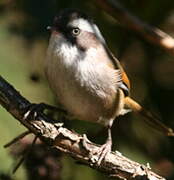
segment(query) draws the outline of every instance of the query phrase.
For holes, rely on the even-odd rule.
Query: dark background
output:
[[[50,34],[46,29],[47,25],[51,25],[54,15],[60,10],[65,8],[74,7],[80,9],[93,17],[96,23],[102,31],[105,38],[113,52],[123,65],[131,81],[131,96],[146,107],[161,116],[164,123],[174,129],[174,123],[173,119],[174,115],[173,107],[174,103],[174,57],[159,47],[150,43],[140,35],[126,28],[119,22],[107,14],[103,9],[96,6],[94,0],[83,1],[81,0],[25,0],[0,0],[0,74],[17,88],[26,98],[35,103],[44,102],[51,104],[55,104],[56,100],[50,90],[44,76],[43,67],[43,63]],[[73,180],[88,179],[92,180],[101,179],[109,179],[104,175],[99,173],[87,167],[80,165],[70,158],[65,155],[52,153],[46,148],[39,160],[37,152],[41,152],[45,148],[35,147],[39,149],[33,150],[34,154],[30,154],[24,166],[18,170],[15,175],[11,175],[12,168],[16,162],[19,155],[28,146],[30,139],[23,141],[7,150],[3,148],[4,144],[25,129],[16,121],[2,108],[0,108],[0,179],[12,179],[16,180],[33,179],[52,179]],[[114,145],[113,149],[119,151],[124,155],[131,159],[146,164],[148,162],[154,171],[170,180],[174,179],[174,155],[173,151],[174,145],[174,138],[170,137],[166,137],[149,127],[142,121],[142,117],[138,116],[133,113],[131,113],[117,119],[114,124],[112,130]],[[173,0],[121,0],[122,5],[141,20],[151,25],[156,26],[170,35],[174,37],[174,5]],[[68,126],[80,133],[87,133],[88,137],[98,143],[103,143],[106,137],[106,133],[101,126],[83,122],[74,121],[68,123]],[[48,159],[36,166],[36,162],[48,156]],[[39,171],[37,177],[30,176],[32,173],[36,175],[36,171]],[[34,164],[27,164],[28,160]],[[54,174],[54,178],[50,174]],[[52,165],[57,168],[54,169]]]

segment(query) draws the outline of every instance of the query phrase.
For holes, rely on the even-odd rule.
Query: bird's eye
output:
[[[74,36],[78,36],[80,33],[80,29],[78,28],[73,28],[72,31],[72,35]]]

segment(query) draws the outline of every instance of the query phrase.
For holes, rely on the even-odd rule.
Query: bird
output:
[[[101,124],[107,128],[107,132],[108,134],[106,142],[100,147],[98,163],[100,165],[102,161],[109,152],[111,152],[112,144],[111,128],[114,121],[118,116],[123,115],[131,111],[133,111],[142,115],[146,118],[147,122],[160,131],[162,131],[165,135],[172,136],[174,135],[173,130],[164,125],[155,114],[144,108],[140,104],[130,97],[130,82],[127,75],[118,59],[113,54],[110,50],[100,30],[91,17],[77,9],[64,9],[55,16],[52,26],[49,26],[51,33],[44,67],[46,76],[50,86],[56,97],[58,102],[71,116],[83,121],[88,121]]]

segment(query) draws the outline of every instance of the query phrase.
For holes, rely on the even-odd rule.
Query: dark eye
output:
[[[78,28],[73,28],[72,31],[72,35],[74,36],[78,36],[80,33],[80,29]]]

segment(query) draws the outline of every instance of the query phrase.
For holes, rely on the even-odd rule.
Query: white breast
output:
[[[56,95],[59,101],[65,108],[68,112],[72,114],[79,119],[83,120],[94,121],[105,121],[105,125],[110,121],[109,120],[114,118],[118,112],[112,109],[117,109],[116,105],[121,105],[116,99],[121,97],[118,97],[116,84],[114,78],[116,71],[107,66],[105,63],[99,63],[95,58],[96,49],[89,49],[88,52],[80,52],[75,46],[68,45],[63,37],[59,37],[56,35],[52,35],[48,49],[47,58],[45,67],[48,80],[52,89]],[[90,53],[90,56],[86,56],[86,53]],[[108,122],[104,120],[108,118]],[[108,111],[114,111],[111,113]]]

